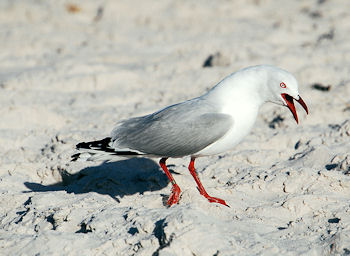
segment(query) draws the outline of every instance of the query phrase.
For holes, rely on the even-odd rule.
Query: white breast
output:
[[[212,155],[218,154],[233,149],[245,136],[249,134],[256,120],[259,109],[258,105],[252,104],[242,104],[239,108],[236,101],[234,110],[231,108],[223,110],[223,113],[230,114],[233,118],[234,122],[232,128],[220,139],[216,142],[208,146],[202,150],[193,155],[195,157],[203,156]]]
[[[220,107],[220,112],[232,116],[233,120],[233,124],[231,128],[222,138],[196,153],[192,156],[203,156],[217,154],[233,149],[251,130],[256,120],[260,106],[265,102],[264,96],[268,90],[264,81],[266,81],[264,74],[244,71],[233,74],[223,80],[204,96],[208,100]]]

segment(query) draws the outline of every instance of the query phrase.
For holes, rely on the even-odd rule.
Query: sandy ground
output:
[[[288,1],[257,0],[237,1],[33,1],[0,1],[0,255],[246,255],[350,255],[350,38],[350,11],[348,0]],[[119,159],[109,163],[95,162],[71,163],[70,157],[77,142],[106,137],[118,120],[149,113],[167,105],[201,95],[227,75],[243,67],[257,64],[271,64],[289,70],[299,79],[301,94],[311,110],[308,116],[297,106],[301,125],[296,125],[289,110],[272,104],[263,106],[253,131],[235,150],[222,155],[197,159],[198,172],[210,195],[224,198],[231,208],[209,203],[198,192],[187,167],[189,159],[169,159],[168,164],[183,192],[179,204],[169,209],[164,205],[172,187],[154,159]],[[208,67],[202,66],[210,55],[214,56]]]

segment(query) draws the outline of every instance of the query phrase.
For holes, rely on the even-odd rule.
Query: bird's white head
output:
[[[227,105],[229,110],[238,111],[236,106],[240,106],[244,108],[254,105],[259,106],[265,102],[271,102],[288,107],[292,113],[292,114],[298,124],[298,118],[293,101],[296,100],[305,110],[308,114],[308,109],[305,103],[300,96],[298,90],[298,83],[294,76],[287,71],[270,65],[259,65],[245,68],[238,71],[225,78],[207,93],[204,97],[210,98],[223,105]]]
[[[267,71],[267,85],[269,92],[266,100],[274,103],[288,107],[292,113],[292,114],[298,124],[298,118],[296,110],[294,104],[293,100],[296,100],[305,110],[308,115],[308,109],[305,103],[299,94],[298,89],[298,83],[294,76],[289,72],[279,68],[271,66],[266,66],[264,67]]]

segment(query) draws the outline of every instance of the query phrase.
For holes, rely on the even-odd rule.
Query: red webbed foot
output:
[[[178,203],[181,191],[180,187],[175,183],[176,184],[173,184],[172,190],[170,191],[172,191],[167,202],[167,204],[169,207],[173,205]]]
[[[195,180],[195,181],[197,184],[200,194],[207,198],[210,203],[218,203],[229,207],[231,206],[227,205],[225,201],[219,198],[209,196],[205,189],[204,188],[195,170],[194,164],[195,158],[191,158],[191,161],[188,169]]]
[[[218,198],[209,196],[208,194],[207,196],[205,196],[208,200],[210,203],[218,203],[224,205],[228,207],[231,207],[222,199]]]

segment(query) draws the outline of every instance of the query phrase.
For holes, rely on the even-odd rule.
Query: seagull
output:
[[[208,201],[228,206],[224,199],[209,196],[202,184],[195,170],[195,160],[199,157],[214,155],[233,149],[252,129],[257,117],[260,108],[266,101],[288,107],[297,123],[298,118],[294,103],[294,99],[301,105],[308,115],[308,107],[298,93],[298,80],[290,73],[280,68],[268,65],[259,65],[245,68],[233,73],[222,80],[204,95],[176,104],[168,106],[154,113],[121,121],[116,125],[109,136],[101,140],[78,143],[75,148],[80,151],[72,156],[72,161],[81,160],[110,160],[116,157],[147,157],[160,158],[159,164],[172,184],[171,193],[167,202],[168,207],[178,203],[180,196],[181,190],[167,167],[166,162],[168,158],[180,158],[190,156],[190,161],[188,168],[196,183],[199,191]]]

